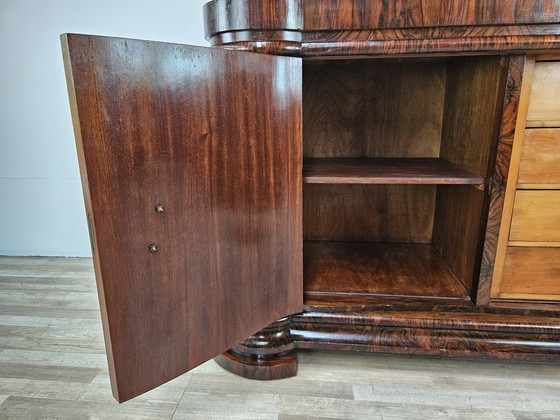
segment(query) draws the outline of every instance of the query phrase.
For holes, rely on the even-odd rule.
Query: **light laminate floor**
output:
[[[211,361],[159,388],[119,406],[111,396],[91,259],[31,258],[0,257],[0,419],[282,419],[425,419],[446,418],[475,419],[560,419],[560,367],[556,364],[546,364],[371,354],[347,354],[320,352],[299,352],[299,375],[294,378],[270,382],[250,381],[224,371]]]

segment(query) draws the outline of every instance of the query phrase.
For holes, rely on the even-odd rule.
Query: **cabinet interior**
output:
[[[303,72],[304,232],[304,287],[307,300],[376,298],[391,297],[426,299],[440,298],[469,303],[476,289],[489,196],[484,187],[493,169],[505,80],[504,64],[499,56],[474,56],[468,57],[418,59],[304,60]]]

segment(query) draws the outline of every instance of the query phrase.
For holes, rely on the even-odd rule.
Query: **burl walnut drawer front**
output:
[[[510,235],[510,241],[545,242],[560,242],[560,191],[552,190],[547,191],[533,190],[518,190],[515,199]]]
[[[526,188],[527,186],[522,184],[557,184],[554,188],[560,187],[560,128],[541,128],[537,129],[526,129],[524,138],[518,177],[518,188]],[[547,188],[547,186],[543,185],[538,188]]]
[[[535,63],[531,89],[529,107],[527,117],[527,127],[560,127],[560,62],[556,61],[545,61]]]

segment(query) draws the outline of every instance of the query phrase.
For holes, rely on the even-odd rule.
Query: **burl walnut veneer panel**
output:
[[[560,22],[560,4],[553,0],[491,0],[479,1],[457,0],[442,1],[438,0],[401,0],[379,1],[351,0],[304,0],[302,3],[304,11],[305,27],[306,31],[317,30],[346,30],[353,29],[439,27],[470,25],[501,25],[541,23],[555,23]]]
[[[301,63],[297,59],[145,41],[68,34],[62,38],[87,210],[91,218],[95,248],[94,257],[113,391],[119,401],[128,400],[177,376],[233,346],[280,317],[302,310],[301,157]]]

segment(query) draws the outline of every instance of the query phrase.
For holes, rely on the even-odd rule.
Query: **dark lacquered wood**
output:
[[[304,184],[304,238],[310,240],[361,241],[404,242],[431,243],[436,195],[436,185],[391,185],[377,184],[373,185],[355,184]]]
[[[430,244],[379,243],[306,241],[304,245],[304,287],[306,299],[318,295],[378,295],[434,298],[445,297],[466,300],[468,294],[464,286]]]
[[[205,4],[203,9],[204,13],[206,39],[210,39],[214,35],[223,32],[246,30],[268,30],[301,31],[303,27],[303,13],[301,0],[213,0]]]
[[[123,402],[177,376],[224,351],[280,317],[302,310],[301,157],[301,69],[300,60],[164,43],[68,34],[62,38],[87,210],[92,217],[96,248],[94,255],[112,383],[116,399]],[[157,252],[150,252],[149,245],[157,244]],[[154,211],[157,205],[163,205],[164,212]]]
[[[540,1],[536,0],[489,0],[485,1],[471,0],[454,0],[443,2],[439,0],[393,0],[381,2],[361,0],[306,0],[302,2],[305,30],[343,30],[354,29],[440,27],[467,25],[477,26],[490,25],[512,25],[540,23],[560,23],[560,4],[553,0]]]
[[[303,178],[303,183],[346,184],[479,184],[484,184],[484,177],[476,175],[444,160],[436,158],[386,159],[375,158],[365,159],[351,159],[347,158],[329,159],[330,158],[320,159],[304,159]]]
[[[252,335],[248,339],[214,359],[226,370],[250,379],[268,380],[285,378],[297,375],[297,355],[295,351],[294,342],[290,333],[291,318],[287,317],[272,324],[260,331]]]
[[[501,1],[455,0],[443,3],[437,0],[389,1],[379,2],[348,0],[319,0],[307,1],[285,0],[214,0],[205,6],[206,37],[214,45],[224,45],[245,50],[267,53],[312,57],[317,56],[397,55],[414,54],[470,54],[474,53],[540,51],[555,49],[560,41],[560,7],[556,1],[523,0]],[[263,36],[263,32],[278,32],[278,34]],[[301,34],[301,41],[293,40]]]
[[[505,188],[508,178],[512,147],[515,134],[523,73],[526,60],[525,56],[512,56],[509,60],[500,124],[498,141],[492,179],[490,197],[488,207],[486,228],[476,302],[480,305],[485,305],[489,303],[492,277],[497,248],[505,194]]]
[[[459,312],[392,312],[385,309],[374,312],[351,313],[347,314],[314,312],[302,314],[294,319],[291,332],[297,348],[416,354],[447,356],[490,357],[507,359],[560,361],[560,321],[556,317],[479,313]]]

